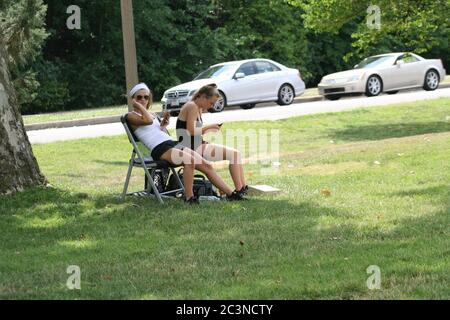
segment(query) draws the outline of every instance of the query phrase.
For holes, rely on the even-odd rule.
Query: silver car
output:
[[[193,81],[185,83],[169,89],[165,92],[162,100],[163,110],[168,111],[175,115],[186,102],[190,100],[196,91],[205,85],[213,83],[217,84],[221,97],[209,112],[221,112],[225,107],[237,105],[244,109],[249,109],[254,107],[256,103],[275,101],[280,105],[288,105],[292,103],[295,97],[304,93],[305,89],[305,84],[302,79],[299,70],[289,68],[277,62],[267,59],[249,59],[251,60],[234,61],[217,64],[210,67],[198,75]]]
[[[423,87],[423,89],[431,91],[437,89],[440,82],[444,80],[446,72],[440,59],[426,59],[416,54],[402,52],[404,53],[392,53],[373,56],[365,59],[357,65],[351,70],[331,74],[323,77],[318,87],[319,94],[330,100],[336,100],[345,95],[350,94],[359,94],[363,93],[369,96],[376,96],[383,92],[390,94],[396,94],[400,89],[418,88]]]

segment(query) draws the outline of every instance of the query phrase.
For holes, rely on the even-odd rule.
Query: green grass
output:
[[[227,123],[223,129],[280,129],[280,167],[277,175],[265,176],[260,174],[261,165],[247,165],[246,170],[250,184],[269,184],[283,190],[277,196],[257,196],[246,202],[205,203],[193,207],[174,200],[161,207],[152,199],[129,198],[123,203],[117,197],[125,177],[130,148],[125,136],[91,139],[33,146],[34,152],[53,189],[37,188],[18,195],[0,198],[0,299],[305,299],[450,299],[450,160],[450,99],[434,100],[338,113],[292,118],[275,122]],[[366,268],[374,264],[381,268],[381,290],[368,290]],[[81,269],[81,290],[67,290],[68,265],[78,265]],[[132,187],[139,188],[144,182],[140,173],[133,176]]]

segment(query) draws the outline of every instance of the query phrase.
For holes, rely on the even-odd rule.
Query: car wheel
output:
[[[432,69],[427,72],[425,76],[424,87],[423,85],[424,90],[431,91],[435,90],[438,88],[440,79],[438,74],[437,71]]]
[[[375,75],[373,75],[368,78],[366,86],[366,96],[370,97],[373,96],[378,96],[382,91],[382,82],[379,76]]]
[[[180,112],[178,111],[171,111],[170,114],[171,117],[178,117],[178,116]]]
[[[226,106],[226,98],[224,94],[220,91],[219,90],[219,94],[220,96],[216,103],[213,107],[208,110],[211,113],[217,113],[223,111],[223,110]]]
[[[391,91],[385,92],[390,95],[396,94],[400,91],[398,90],[394,90],[396,91]]]
[[[279,90],[278,95],[278,99],[277,103],[280,105],[290,105],[293,101],[295,97],[295,93],[293,87],[289,84],[283,84]]]
[[[255,107],[255,104],[247,104],[243,105],[240,105],[240,108],[247,110],[247,109],[251,109]]]
[[[336,101],[334,100],[338,100],[343,96],[341,95],[326,95],[325,98],[329,100]]]

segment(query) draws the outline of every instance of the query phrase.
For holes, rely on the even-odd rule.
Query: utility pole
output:
[[[127,94],[131,89],[132,87],[138,83],[137,59],[136,52],[135,34],[134,29],[133,9],[132,0],[120,0],[121,8],[122,26],[124,54]],[[130,112],[132,109],[131,100],[128,96],[128,105]]]

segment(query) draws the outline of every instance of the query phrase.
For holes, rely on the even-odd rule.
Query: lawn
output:
[[[261,165],[249,164],[246,168],[249,184],[269,184],[283,190],[276,196],[256,196],[245,202],[202,203],[198,206],[187,206],[175,199],[162,206],[152,199],[128,198],[124,203],[118,199],[126,173],[127,163],[131,150],[125,136],[91,139],[32,146],[43,172],[54,188],[38,188],[10,197],[0,197],[0,299],[450,299],[450,98],[294,118],[272,122],[228,123],[223,129],[278,129],[280,133],[280,167],[276,175],[261,176]],[[68,265],[78,265],[81,270],[81,290],[69,290],[66,286]],[[369,290],[366,285],[367,267],[377,265],[381,271],[381,290]],[[131,184],[135,189],[143,184],[142,174],[135,174]]]

